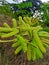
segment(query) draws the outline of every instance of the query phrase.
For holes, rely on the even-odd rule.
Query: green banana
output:
[[[16,19],[12,19],[13,27],[14,28],[18,27],[17,26],[17,22]]]
[[[43,45],[48,48],[49,46],[49,45],[43,42]]]
[[[23,50],[25,53],[27,50],[27,42],[22,36],[18,35],[17,36],[18,41],[19,39],[19,43],[20,43]]]
[[[33,39],[32,42],[32,44],[34,44],[33,50],[35,51],[37,57],[42,58],[43,58],[42,52],[40,50],[37,46],[36,42],[37,41]]]
[[[12,47],[17,47],[21,44],[17,42],[16,42],[12,44]]]
[[[33,35],[38,47],[39,47],[40,50],[44,53],[46,53],[46,50],[41,41],[36,31],[37,30],[33,30]]]
[[[39,32],[39,36],[44,37],[49,37],[49,33],[44,31],[40,31],[42,32]]]
[[[10,32],[14,30],[18,30],[17,29],[13,28],[8,28],[0,27],[0,32]]]
[[[11,36],[16,35],[18,32],[18,30],[14,31],[13,31],[7,34],[4,34],[0,37],[4,38],[7,38]]]
[[[22,49],[21,46],[20,46],[16,48],[15,52],[16,56]]]
[[[38,48],[38,47],[35,40],[33,39],[30,44],[32,44],[33,47]]]
[[[19,25],[24,25],[25,26],[26,25],[24,21],[23,21],[21,16],[19,16]]]
[[[32,24],[31,19],[32,18],[26,17],[26,21],[27,20],[29,21],[27,22],[30,26]]]
[[[33,61],[36,60],[36,53],[34,49],[34,47],[32,51],[31,57]]]
[[[6,22],[2,25],[5,27],[10,28],[10,27]]]
[[[5,34],[6,33],[0,33],[0,37]]]
[[[30,45],[28,45],[27,50],[27,58],[29,62],[31,59],[31,50]]]
[[[41,39],[43,42],[48,44],[49,46],[49,40],[44,38],[41,38]]]
[[[24,17],[23,19],[27,24],[31,25],[32,23],[31,22],[31,18],[27,17]]]
[[[2,43],[5,42],[3,43],[9,42],[13,42],[18,40],[16,39],[12,39],[14,40],[0,40],[0,43]]]
[[[43,55],[39,48],[35,48],[35,51],[36,53],[39,58],[43,58]]]
[[[24,22],[28,24],[28,21],[26,17],[23,17],[23,20],[26,21]]]

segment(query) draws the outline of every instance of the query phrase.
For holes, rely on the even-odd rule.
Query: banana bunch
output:
[[[38,30],[33,30],[33,38],[31,42],[29,43],[31,44],[28,44],[27,50],[28,48],[27,53],[27,59],[30,61],[31,60],[35,61],[34,60],[38,59],[43,58],[43,53],[46,53],[46,48],[48,48],[49,46],[49,39],[48,41],[49,37],[49,33],[44,31],[38,31],[40,30],[36,31]],[[47,38],[48,38],[48,39],[47,40]]]
[[[4,23],[2,28],[1,26],[0,28],[0,37],[3,38],[8,38],[12,36],[14,36],[20,31],[15,27],[17,27],[16,20],[14,19],[12,19],[13,27],[12,29],[7,23]],[[0,40],[0,43],[5,42],[12,42],[18,40],[16,38],[12,40]]]
[[[18,54],[21,50],[24,51],[24,54],[27,50],[27,43],[29,42],[20,35],[18,35],[16,36],[17,40],[13,45],[12,43],[12,47],[16,47],[15,54]],[[22,49],[19,49],[20,48]]]
[[[27,17],[23,17],[23,19],[20,15],[19,18],[19,24],[20,28],[22,25],[24,27],[25,25],[27,29],[27,26],[31,26],[37,24],[35,23],[39,23],[39,19],[37,18]]]
[[[46,48],[49,47],[49,42],[48,38],[49,40],[49,35],[48,31],[44,31],[46,30],[42,27],[38,25],[38,27],[36,24],[37,24],[39,20],[37,18],[33,19],[32,17],[23,17],[23,19],[20,15],[19,18],[19,20],[18,21],[14,19],[12,19],[12,26],[14,27],[11,27],[6,23],[3,24],[3,27],[0,27],[0,37],[4,39],[5,37],[5,39],[10,37],[13,36],[14,36],[14,39],[10,40],[11,39],[7,40],[0,40],[0,44],[1,43],[13,42],[12,47],[15,47],[15,53],[16,55],[22,51],[27,54],[27,59],[30,61],[31,60],[35,61],[34,60],[38,59],[43,58],[43,53],[46,53]],[[27,36],[31,39],[29,39],[24,36]],[[36,25],[37,26],[33,26],[35,25]]]
[[[20,31],[23,31],[20,33],[24,34],[22,33],[26,34],[30,34],[29,35],[31,38],[33,33],[32,32],[33,28],[34,29],[36,28],[32,26],[37,24],[36,23],[40,22],[39,21],[38,18],[34,18],[34,19],[31,17],[23,17],[23,19],[20,15],[19,17],[19,21],[18,23],[19,25]],[[38,25],[37,28],[39,28]]]

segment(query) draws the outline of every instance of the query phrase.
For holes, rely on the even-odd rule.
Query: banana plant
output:
[[[11,22],[13,26],[14,27],[11,27],[6,23],[3,24],[3,27],[0,27],[0,37],[3,38],[4,38],[4,40],[0,40],[0,44],[1,43],[13,42],[12,47],[16,48],[15,49],[15,53],[16,55],[22,51],[25,53],[26,53],[28,61],[32,60],[33,61],[37,59],[43,58],[43,53],[46,53],[46,48],[48,48],[49,46],[49,39],[48,41],[49,37],[49,32],[45,31],[44,28],[39,25],[36,25],[39,23],[39,19],[37,18],[27,17],[23,17],[19,16],[19,20],[12,19],[12,22]],[[7,38],[11,38],[9,37],[14,36],[14,37],[11,41],[10,39],[8,40],[9,39],[5,40]],[[27,36],[27,37],[26,38],[26,36]]]

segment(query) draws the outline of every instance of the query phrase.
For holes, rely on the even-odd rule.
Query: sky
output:
[[[15,3],[13,0],[5,0],[11,3],[13,3],[14,2]],[[20,1],[18,2],[22,2],[22,0],[21,0],[17,0],[17,2]],[[27,0],[23,0],[24,1],[25,1]]]
[[[11,3],[16,3],[12,0],[5,0]],[[42,0],[40,1],[45,2],[49,1],[49,0]],[[22,0],[18,0],[16,1],[22,2]],[[24,1],[25,1],[26,0],[24,0]]]
[[[49,0],[42,0],[40,1],[45,2],[49,1]]]

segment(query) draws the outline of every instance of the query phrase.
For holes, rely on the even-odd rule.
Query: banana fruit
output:
[[[37,30],[33,30],[33,35],[38,47],[39,47],[40,50],[44,53],[46,53],[46,50],[39,37],[36,31]]]

